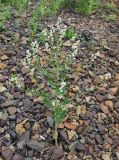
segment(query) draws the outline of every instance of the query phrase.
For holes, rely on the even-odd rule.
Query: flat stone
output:
[[[103,142],[101,137],[98,133],[98,135],[96,135],[96,138],[95,136],[97,143],[102,144],[103,144]]]
[[[0,93],[4,92],[8,89],[4,86],[3,85],[3,84],[0,84]]]
[[[13,160],[13,151],[10,149],[6,149],[2,151],[2,158],[5,160]]]
[[[16,132],[14,130],[10,129],[8,129],[8,132],[13,139],[17,138]]]
[[[70,144],[67,134],[65,130],[62,130],[60,133],[60,135],[64,141],[68,144]]]
[[[8,111],[10,115],[12,115],[16,113],[17,112],[16,107],[12,107],[12,106],[8,108]]]
[[[76,113],[78,117],[81,113],[81,106],[77,106],[77,108]]]
[[[110,88],[109,90],[110,94],[114,96],[117,95],[118,91],[118,87],[113,87],[115,88]]]
[[[101,111],[107,115],[108,113],[109,115],[109,110],[107,106],[104,105],[100,105],[100,107]]]
[[[106,97],[100,94],[98,94],[96,95],[96,99],[98,102],[102,102],[106,100]]]
[[[29,68],[23,67],[22,69],[21,67],[22,74],[25,74],[29,72]]]
[[[0,106],[2,107],[6,107],[13,106],[14,102],[13,104],[13,101],[9,100],[10,101],[7,101]]]
[[[3,55],[2,57],[1,55],[1,60],[3,61],[8,59],[9,57],[7,55]]]
[[[32,128],[34,132],[35,131],[38,131],[40,128],[40,124],[37,122],[35,122]]]
[[[5,121],[6,121],[8,117],[8,113],[4,112],[6,113],[0,112],[0,119],[4,120]]]
[[[24,99],[23,104],[24,108],[27,109],[31,107],[32,103],[30,99],[29,98],[25,98],[27,99]]]
[[[14,158],[13,156],[13,160],[23,160],[24,159],[23,156],[18,153],[15,153]]]
[[[1,74],[0,75],[0,82],[3,82],[7,80],[8,78],[8,77]]]
[[[16,120],[16,116],[17,115],[13,114],[9,116],[9,120],[14,121]]]
[[[64,152],[62,148],[58,146],[54,147],[54,148],[52,152],[52,157],[54,160],[58,160],[64,157]]]
[[[39,142],[34,140],[30,140],[27,144],[28,147],[38,152],[42,152],[44,149],[44,147],[45,143],[43,142]]]
[[[19,92],[15,92],[13,95],[14,98],[17,99],[21,99],[21,93]]]
[[[76,146],[76,151],[81,152],[83,151],[84,153],[86,149],[84,144],[78,143]]]
[[[9,100],[12,100],[13,99],[13,95],[8,92],[6,92],[5,95]]]
[[[30,133],[30,131],[28,131],[24,133],[20,138],[17,144],[18,149],[23,149],[29,141]]]
[[[105,129],[104,125],[99,124],[97,125],[98,129],[99,132],[104,132],[105,130]]]
[[[110,153],[108,151],[107,153],[103,153],[102,158],[104,160],[111,160]]]
[[[47,116],[47,121],[50,127],[53,127],[54,121],[52,117],[51,116]]]
[[[105,104],[109,109],[109,110],[113,111],[114,110],[113,106],[113,102],[111,100],[107,100],[106,102],[105,100]]]
[[[77,125],[71,123],[65,122],[64,125],[67,129],[76,130],[77,126]]]

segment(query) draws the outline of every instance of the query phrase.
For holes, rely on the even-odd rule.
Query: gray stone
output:
[[[78,143],[76,147],[76,151],[80,151],[78,152],[82,151],[85,151],[86,148],[85,148],[84,144]]]
[[[53,127],[53,122],[54,124],[53,118],[50,116],[48,116],[47,119],[47,121],[50,127]]]
[[[45,143],[43,142],[39,142],[34,140],[30,140],[27,144],[28,147],[38,152],[42,152],[43,149],[44,151],[44,147]]]

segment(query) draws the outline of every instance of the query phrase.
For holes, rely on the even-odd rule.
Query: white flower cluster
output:
[[[58,19],[55,25],[53,25],[50,29],[49,31],[47,28],[43,29],[43,32],[42,30],[41,35],[45,37],[47,41],[46,41],[45,45],[45,49],[56,49],[60,50],[60,48],[61,48],[63,44],[63,40],[65,36],[67,30],[67,26],[62,23],[62,21],[61,17],[58,17]],[[74,60],[76,56],[78,53],[78,49],[80,41],[78,39],[76,42],[76,37],[74,33],[74,36],[69,40],[67,42],[69,41],[71,48],[71,50],[69,54],[68,53],[69,58]]]
[[[26,50],[26,52],[25,63],[27,67],[31,67],[35,65],[34,64],[38,61],[38,59],[39,45],[37,41],[35,41],[31,43],[31,50],[27,49],[29,50]]]
[[[22,88],[24,85],[24,78],[20,76],[22,75],[18,74],[17,75],[15,74],[16,75],[11,75],[10,82],[15,84],[18,88]]]
[[[62,40],[64,37],[66,32],[67,26],[62,24],[62,21],[60,17],[59,17],[56,23],[56,24],[49,28],[51,29],[49,30],[46,28],[42,30],[41,35],[45,37],[47,40],[47,42],[45,44],[45,48],[48,49],[50,47],[51,48],[56,45],[61,46],[62,44]]]
[[[71,58],[74,60],[75,60],[75,58],[78,53],[80,41],[78,39],[72,46],[72,50],[73,50],[69,56]]]
[[[66,87],[66,82],[61,82],[61,85],[59,89],[61,91],[59,92],[63,92],[65,85]]]

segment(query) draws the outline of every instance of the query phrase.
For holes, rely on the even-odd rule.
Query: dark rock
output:
[[[119,102],[116,102],[114,105],[115,110],[117,108],[119,108]]]
[[[94,144],[93,139],[92,141],[89,137],[87,140],[88,144],[93,145]]]
[[[13,139],[17,138],[16,132],[14,130],[10,129],[8,129],[8,132]]]
[[[51,116],[47,116],[47,121],[50,127],[53,127],[54,121],[52,117]]]
[[[64,141],[68,144],[70,144],[67,134],[63,129],[60,133],[60,134]]]
[[[32,158],[34,153],[34,150],[30,150],[29,152],[28,150],[28,156]]]
[[[52,157],[54,160],[58,160],[64,157],[64,152],[62,148],[58,146],[56,146],[55,148],[54,146],[52,153]]]
[[[23,149],[25,147],[29,140],[30,135],[30,131],[28,131],[24,133],[20,138],[17,144],[18,149]]]
[[[95,136],[97,143],[102,144],[103,144],[103,142],[101,137],[98,133],[98,135],[96,135],[96,138]]]
[[[16,120],[16,115],[14,114],[9,116],[9,120],[14,121]]]
[[[98,129],[99,132],[104,132],[105,130],[105,129],[104,125],[99,124],[97,125]]]
[[[5,160],[13,160],[13,151],[10,149],[6,149],[4,150],[3,150],[1,154],[2,154],[2,158]]]
[[[84,145],[85,144],[78,143],[76,146],[76,151],[81,152],[79,151],[83,151],[83,153],[86,149]]]
[[[15,153],[14,158],[13,156],[13,160],[24,160],[23,156],[18,153]]]
[[[12,106],[14,105],[13,101],[6,101],[5,103],[1,105],[1,107],[5,107]]]
[[[39,142],[34,140],[30,140],[27,144],[28,147],[38,152],[42,152],[43,149],[44,151],[44,147],[45,143],[43,142]]]
[[[103,102],[108,98],[100,94],[97,94],[96,96],[96,100],[99,102]]]
[[[17,99],[21,99],[21,95],[20,92],[15,92],[13,95],[14,98]]]
[[[27,109],[31,107],[32,103],[30,99],[29,98],[25,98],[27,99],[24,99],[23,104],[24,108]]]

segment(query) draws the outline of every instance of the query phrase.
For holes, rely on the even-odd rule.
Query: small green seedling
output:
[[[71,38],[76,37],[76,34],[74,30],[72,29],[67,29],[65,33],[65,38],[68,40],[73,39]]]

